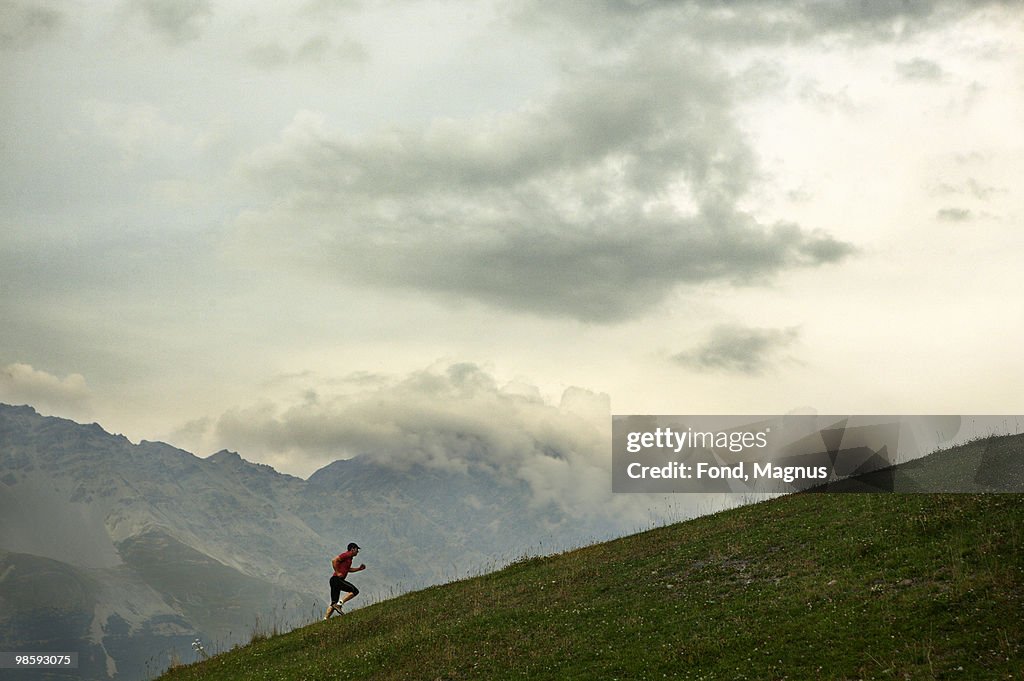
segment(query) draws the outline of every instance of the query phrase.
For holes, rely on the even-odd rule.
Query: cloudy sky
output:
[[[103,425],[134,439],[162,439],[205,456],[221,446],[303,477],[330,460],[366,451],[457,467],[479,457],[554,496],[585,478],[604,485],[608,413],[779,413],[810,408],[826,413],[1024,413],[1024,339],[1022,195],[1016,186],[1024,171],[1024,8],[1018,3],[947,1],[592,2],[588,3],[313,0],[291,3],[232,0],[0,1],[0,400]]]

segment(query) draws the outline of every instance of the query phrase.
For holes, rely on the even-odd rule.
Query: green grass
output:
[[[469,679],[1021,679],[1024,671],[1024,496],[1012,494],[797,494],[554,556],[523,560],[495,573],[411,593],[242,647],[206,661],[168,671],[161,680]]]

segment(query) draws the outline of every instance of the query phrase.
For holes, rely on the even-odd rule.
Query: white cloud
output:
[[[189,144],[191,136],[184,126],[169,121],[156,106],[146,103],[128,103],[94,100],[82,104],[84,115],[91,121],[100,137],[106,139],[117,149],[124,164],[129,166],[143,159],[152,160]]]
[[[77,373],[73,373],[61,378],[42,370],[38,370],[27,364],[19,363],[12,363],[0,370],[0,401],[10,404],[27,404],[34,407],[41,412],[75,418],[79,418],[88,413],[91,399],[91,393],[83,376]]]
[[[461,363],[438,370],[425,370],[347,393],[308,388],[300,390],[292,401],[262,401],[227,411],[214,421],[189,422],[180,432],[194,438],[201,428],[210,447],[225,447],[270,464],[283,471],[305,475],[337,459],[365,455],[386,466],[406,471],[419,466],[456,474],[474,471],[527,482],[536,504],[554,503],[572,517],[626,514],[629,522],[640,523],[649,518],[650,500],[630,495],[612,496],[610,480],[610,404],[608,396],[577,387],[567,389],[558,405],[545,401],[536,389],[519,382],[503,386],[489,373],[474,364]]]

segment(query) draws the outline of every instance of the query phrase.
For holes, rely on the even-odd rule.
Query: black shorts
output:
[[[354,595],[358,595],[359,591],[354,585],[342,578],[335,575],[330,578],[331,600],[332,604],[337,603],[341,591],[352,593]]]

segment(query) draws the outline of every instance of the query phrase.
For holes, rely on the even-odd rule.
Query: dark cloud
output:
[[[644,34],[655,27],[697,39],[704,44],[728,47],[740,43],[744,45],[774,44],[816,40],[826,36],[846,37],[857,40],[890,41],[959,17],[970,10],[992,5],[1010,5],[1008,0],[877,0],[870,2],[836,2],[832,0],[738,0],[726,3],[719,0],[638,0],[630,3],[613,0],[583,3],[551,3],[526,0],[515,4],[517,19],[529,25],[552,24],[561,29],[566,24],[583,29],[601,45],[621,41],[624,35]]]
[[[939,220],[950,222],[965,222],[973,219],[973,214],[971,210],[957,207],[947,207],[939,210],[936,215]]]
[[[803,101],[825,111],[832,110],[839,110],[845,112],[852,112],[856,110],[856,105],[849,95],[847,86],[836,88],[830,88],[814,80],[809,80],[801,84],[798,94],[799,98]]]
[[[49,3],[41,3],[13,0],[0,0],[0,50],[26,48],[50,37],[58,31],[64,22],[64,14]]]
[[[275,69],[295,65],[314,63],[322,63],[333,60],[355,63],[365,62],[368,58],[367,48],[361,43],[351,38],[334,39],[324,34],[317,34],[307,38],[293,48],[289,49],[280,43],[276,42],[265,43],[253,48],[249,52],[249,60],[256,66],[263,69]]]
[[[145,19],[150,28],[170,42],[176,44],[188,42],[199,37],[202,31],[203,25],[212,13],[210,0],[131,0],[131,9]]]
[[[291,53],[282,45],[276,42],[272,42],[259,45],[249,50],[248,55],[249,61],[254,65],[263,69],[273,69],[283,67],[291,63],[292,57]]]
[[[424,128],[390,128],[357,140],[330,131],[324,122],[309,114],[297,117],[279,144],[254,155],[250,169],[263,190],[278,200],[265,211],[244,217],[244,237],[270,242],[276,253],[281,242],[303,243],[305,253],[318,252],[340,278],[472,299],[504,308],[589,321],[615,322],[640,314],[661,301],[676,285],[721,280],[743,283],[760,282],[788,268],[820,265],[840,260],[854,251],[850,245],[792,224],[763,225],[735,206],[758,174],[750,149],[731,117],[732,103],[723,73],[698,53],[659,46],[572,75],[563,88],[547,101],[532,103],[516,111],[473,120],[439,120]]]
[[[648,61],[641,58],[588,73],[572,73],[572,81],[547,103],[529,105],[515,112],[474,120],[438,120],[425,129],[387,128],[368,138],[353,140],[330,134],[307,120],[298,119],[286,147],[277,149],[263,170],[277,181],[291,182],[295,190],[314,191],[327,201],[341,193],[405,196],[430,196],[439,192],[501,190],[533,180],[559,180],[568,172],[593,171],[596,180],[606,179],[596,163],[614,163],[628,189],[663,189],[670,179],[686,179],[702,191],[720,190],[734,197],[746,187],[753,169],[749,151],[737,132],[729,111],[730,102],[712,65],[691,54],[667,54]]]
[[[715,371],[736,372],[751,375],[757,375],[762,373],[776,362],[780,352],[791,345],[797,340],[799,333],[796,328],[776,329],[747,327],[736,325],[723,325],[714,329],[708,341],[688,351],[677,354],[671,359],[682,365],[704,371]]]
[[[658,222],[639,214],[578,233],[560,234],[557,227],[511,234],[490,243],[464,244],[459,250],[445,250],[423,241],[400,256],[394,252],[368,265],[363,273],[367,280],[469,296],[511,309],[598,322],[619,321],[645,312],[676,285],[724,278],[740,284],[757,282],[787,267],[834,262],[851,252],[848,245],[825,236],[808,234],[790,225],[763,230],[747,216],[726,211],[719,215],[708,212],[690,220]],[[638,233],[633,226],[643,223],[644,231]]]
[[[934,81],[940,80],[944,77],[945,73],[941,66],[937,63],[933,61],[921,58],[916,58],[911,60],[898,62],[895,65],[896,73],[902,78],[909,80]]]
[[[936,182],[929,188],[929,192],[936,196],[965,195],[981,201],[987,201],[995,195],[1005,193],[1007,189],[982,183],[972,177],[958,183],[943,181]]]
[[[348,14],[364,8],[365,4],[362,0],[308,0],[296,10],[299,14],[319,22],[326,22],[336,19],[338,14]]]

